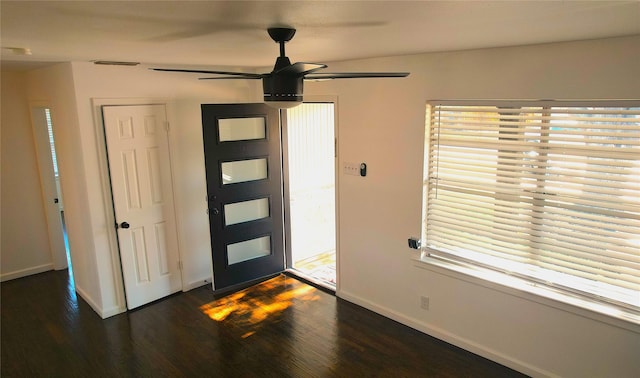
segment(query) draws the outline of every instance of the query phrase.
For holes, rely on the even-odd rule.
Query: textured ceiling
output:
[[[123,2],[101,1],[2,1],[0,1],[2,57],[4,67],[15,66],[15,61],[29,62],[33,68],[38,62],[111,60],[180,66],[233,66],[262,67],[272,65],[279,48],[268,37],[266,29],[271,26],[293,26],[299,31],[286,48],[291,61],[322,62],[395,55],[568,41],[640,34],[640,1],[630,1],[339,1],[135,1]],[[19,55],[7,47],[29,48],[32,55]]]

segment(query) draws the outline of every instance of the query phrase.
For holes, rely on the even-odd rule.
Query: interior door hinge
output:
[[[182,261],[179,260],[178,263],[178,268],[181,272],[183,269],[183,265]]]
[[[170,130],[170,124],[167,120],[165,123],[165,128],[168,133]]]

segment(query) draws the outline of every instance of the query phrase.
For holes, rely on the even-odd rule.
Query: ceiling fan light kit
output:
[[[303,77],[291,77],[279,75],[279,76],[263,77],[263,95],[264,101],[267,105],[278,108],[291,108],[303,102]]]
[[[279,44],[280,54],[276,61],[272,72],[260,74],[239,72],[177,69],[151,68],[152,70],[161,71],[194,73],[213,74],[218,76],[201,78],[202,80],[223,79],[261,79],[263,83],[263,95],[264,101],[267,105],[278,108],[290,108],[303,103],[303,86],[304,80],[324,80],[331,79],[364,78],[407,77],[409,72],[363,72],[341,73],[317,73],[316,71],[326,68],[325,64],[299,62],[292,64],[285,53],[285,43],[291,40],[295,34],[296,30],[291,28],[269,28],[268,33],[273,40]]]

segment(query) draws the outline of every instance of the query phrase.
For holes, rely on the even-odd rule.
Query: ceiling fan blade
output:
[[[197,79],[200,80],[223,80],[221,79],[227,80],[232,79],[245,80],[249,80],[262,79],[262,77],[257,77],[237,76],[217,76],[213,77],[202,77]]]
[[[168,33],[145,39],[151,42],[171,42],[183,39],[193,38],[220,33],[227,31],[231,28],[236,31],[241,32],[261,30],[263,26],[256,24],[237,24],[223,23],[199,22],[191,21],[187,22],[181,21],[180,25],[184,24],[184,30]],[[237,16],[230,16],[230,20],[237,19]]]
[[[327,67],[328,66],[324,64],[310,63],[297,62],[297,63],[290,65],[278,70],[273,72],[275,74],[293,74],[297,76],[302,76]]]
[[[149,68],[156,71],[175,72],[193,73],[208,74],[215,74],[222,75],[237,76],[241,78],[248,79],[259,79],[263,78],[264,74],[259,74],[239,72],[220,71],[204,70],[175,69],[153,68]]]
[[[410,74],[407,72],[355,72],[351,73],[313,73],[305,75],[304,78],[306,80],[319,80],[334,79],[357,78],[386,78],[405,77]]]

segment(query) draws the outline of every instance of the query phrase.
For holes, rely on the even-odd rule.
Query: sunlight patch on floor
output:
[[[213,320],[220,322],[226,321],[241,327],[250,327],[241,337],[245,338],[252,335],[257,331],[252,327],[266,320],[280,315],[297,302],[312,301],[318,300],[317,289],[285,275],[280,275],[274,278],[201,306],[200,310]]]

